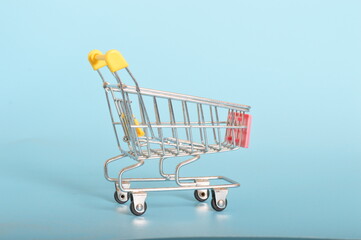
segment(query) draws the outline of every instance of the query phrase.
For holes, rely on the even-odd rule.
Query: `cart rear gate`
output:
[[[128,64],[118,50],[111,50],[104,54],[98,50],[93,50],[88,54],[88,59],[92,66],[98,73],[103,83],[112,124],[116,137],[117,144],[121,154],[107,160],[104,165],[104,175],[107,180],[115,183],[115,189],[114,198],[118,203],[123,204],[131,199],[130,209],[133,214],[138,215],[144,214],[147,208],[146,200],[147,192],[160,191],[194,190],[194,195],[197,200],[202,202],[208,199],[211,189],[212,195],[211,206],[217,211],[223,211],[227,205],[228,188],[239,187],[240,183],[222,176],[190,177],[180,177],[179,172],[182,167],[199,159],[201,155],[235,150],[248,147],[250,134],[251,116],[247,113],[251,110],[249,106],[187,95],[143,88],[139,87],[138,83],[128,68]],[[160,177],[154,178],[124,178],[123,174],[141,166],[149,159],[159,159],[159,171]],[[108,164],[126,157],[133,159],[136,163],[126,167],[120,170],[117,177],[110,177],[108,173]],[[171,187],[131,188],[131,182],[155,182],[158,181],[173,181],[178,185]],[[175,169],[174,173],[166,173],[163,169],[164,160],[168,158],[189,156],[190,158],[178,164]],[[133,83],[134,81],[134,86],[124,84],[120,77],[125,72]],[[107,77],[101,73],[100,69],[107,66],[111,74]],[[211,184],[212,180],[223,180],[223,184]],[[111,78],[114,83],[108,82],[106,78]]]

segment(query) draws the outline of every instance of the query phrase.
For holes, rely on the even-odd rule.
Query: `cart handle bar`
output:
[[[115,72],[128,67],[128,64],[122,55],[119,51],[112,49],[114,50],[110,50],[105,54],[98,50],[92,50],[88,55],[88,59],[94,70],[97,70],[103,67],[108,66],[111,72]]]

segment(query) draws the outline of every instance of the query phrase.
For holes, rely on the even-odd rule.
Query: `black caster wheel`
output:
[[[132,201],[130,205],[130,210],[134,215],[139,216],[143,215],[146,211],[147,209],[147,205],[145,201],[143,206],[134,206],[134,202]]]
[[[211,205],[214,210],[219,211],[223,211],[227,206],[227,199],[225,199],[225,201],[220,203],[222,204],[220,205],[224,204],[223,205],[222,207],[217,206],[215,198],[215,192],[212,188],[212,196]]]
[[[194,196],[199,202],[203,202],[206,201],[209,197],[209,189],[207,189],[206,192],[197,190],[194,191]]]
[[[225,205],[222,207],[217,206],[215,199],[216,198],[212,198],[211,203],[212,208],[217,211],[223,211],[227,206],[227,198],[223,204]]]
[[[114,194],[114,198],[119,204],[123,204],[125,203],[129,200],[130,196],[130,194],[128,193],[123,193],[120,197],[119,199],[118,195],[116,190]]]

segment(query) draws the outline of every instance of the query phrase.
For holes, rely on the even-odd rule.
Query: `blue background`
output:
[[[272,236],[346,238],[361,238],[361,124],[361,82],[361,1],[103,1],[35,1],[2,1],[0,10],[1,36],[0,140],[1,148],[0,186],[1,192],[0,239],[105,239],[203,236]],[[117,49],[122,52],[142,87],[178,92],[252,105],[253,125],[250,148],[234,152],[204,156],[193,166],[184,169],[184,175],[225,175],[241,182],[240,188],[230,190],[227,210],[219,213],[213,211],[209,205],[196,202],[191,191],[148,194],[148,212],[143,217],[135,217],[129,212],[128,205],[120,206],[113,201],[113,185],[103,178],[102,165],[106,159],[118,154],[100,79],[87,62],[87,53],[93,49],[106,50]],[[157,161],[152,160],[129,176],[157,176]],[[123,166],[132,162],[126,159]]]

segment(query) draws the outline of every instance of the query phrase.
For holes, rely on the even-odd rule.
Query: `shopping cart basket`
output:
[[[117,142],[121,154],[107,160],[104,165],[104,175],[107,180],[115,183],[114,199],[121,205],[131,199],[130,210],[134,215],[141,215],[147,210],[146,200],[147,192],[160,191],[187,190],[194,190],[194,195],[197,200],[202,202],[208,199],[211,189],[212,195],[211,205],[217,211],[223,211],[227,205],[228,188],[239,187],[240,183],[222,176],[190,177],[180,177],[180,169],[184,166],[198,160],[202,154],[219,153],[248,147],[251,121],[251,115],[247,114],[250,110],[249,106],[187,95],[156,90],[140,88],[136,80],[128,68],[128,64],[121,54],[115,50],[111,50],[104,54],[98,50],[93,50],[88,54],[88,59],[92,66],[99,74],[102,80],[110,113],[111,119]],[[124,173],[139,167],[148,159],[159,159],[159,172],[161,177],[155,178],[123,178]],[[125,157],[133,159],[136,163],[121,169],[117,177],[109,177],[108,170],[109,164]],[[176,185],[172,187],[131,188],[131,182],[156,182],[159,181],[173,181]],[[176,167],[174,173],[166,173],[163,168],[164,159],[189,156],[190,158],[179,163]],[[124,84],[121,78],[121,73],[134,82],[134,86]],[[110,71],[102,74],[99,69],[107,66]],[[108,82],[107,78],[112,78],[114,83]],[[210,182],[217,182],[215,185]],[[123,69],[127,71],[119,71]]]

